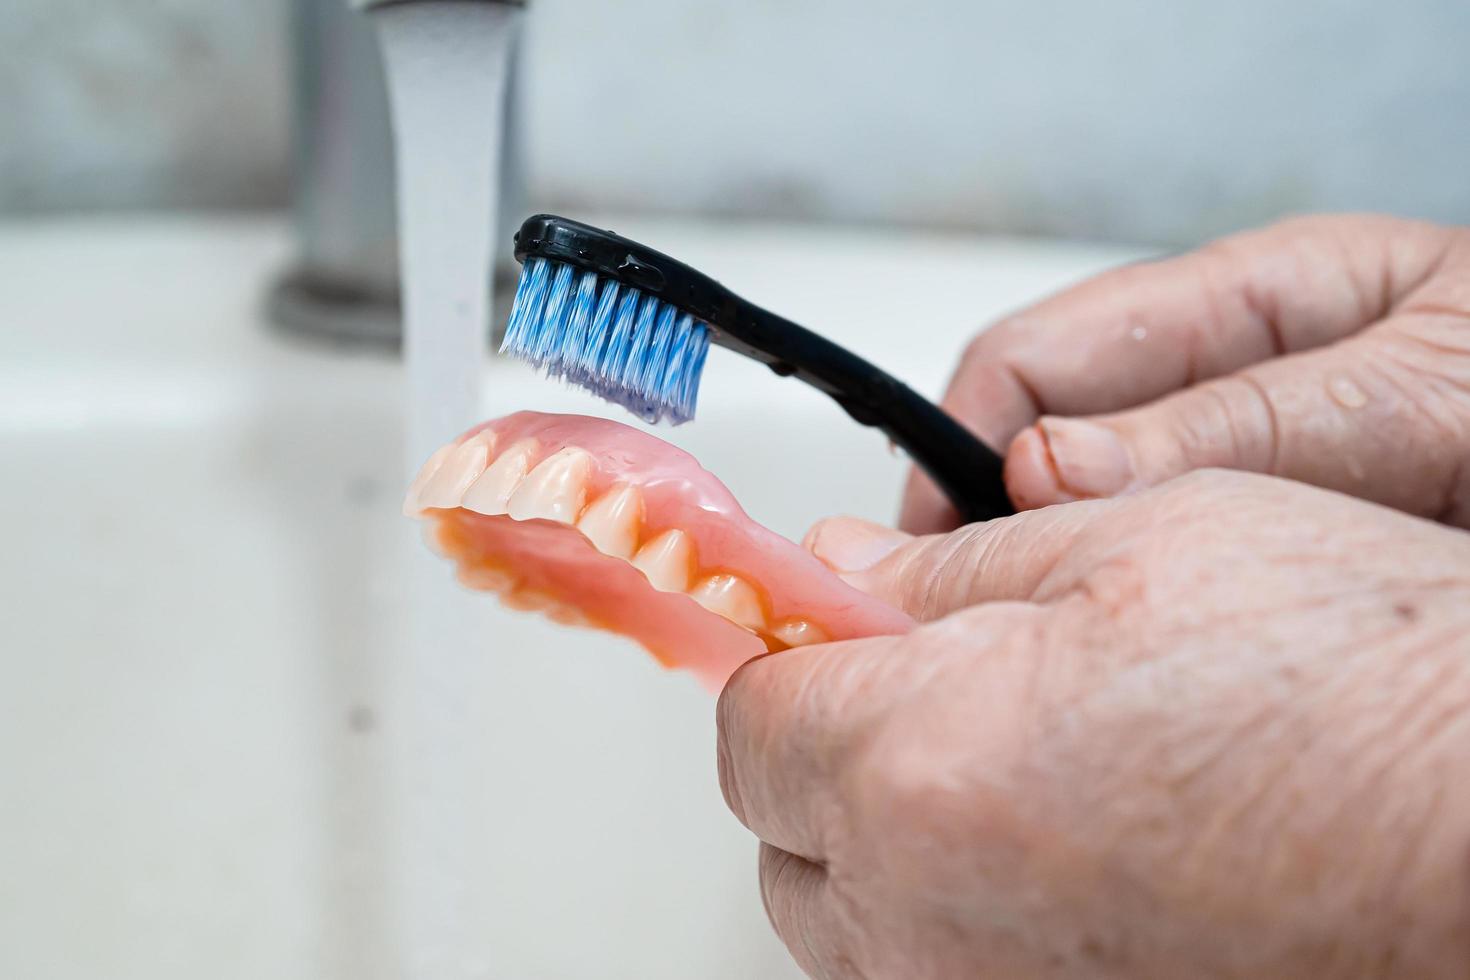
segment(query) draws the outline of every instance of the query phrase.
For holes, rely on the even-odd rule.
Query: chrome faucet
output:
[[[288,330],[351,343],[397,345],[400,329],[393,149],[382,59],[373,27],[364,11],[387,4],[424,0],[297,0],[293,12],[293,208],[296,254],[291,265],[272,286],[267,305],[271,319]],[[517,104],[517,54],[512,52],[507,86],[502,157],[496,277],[506,285],[495,290],[499,306],[507,307],[517,273],[507,245],[524,211]],[[451,0],[455,2],[499,2],[522,6],[526,0]],[[492,311],[492,324],[505,323],[505,309]]]

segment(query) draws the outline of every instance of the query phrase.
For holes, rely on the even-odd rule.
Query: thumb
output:
[[[1219,467],[1270,474],[1337,490],[1423,516],[1464,524],[1470,496],[1461,484],[1461,461],[1470,450],[1470,416],[1431,362],[1394,355],[1395,337],[1369,333],[1326,349],[1284,357],[1180,392],[1135,410],[1085,419],[1045,418],[1016,436],[1007,455],[1006,481],[1013,500],[1026,509],[1078,499],[1120,495],[1157,484],[1196,468]]]
[[[1020,514],[964,527],[944,535],[912,536],[856,518],[838,517],[820,522],[807,533],[804,543],[815,555],[854,587],[904,610],[918,620],[931,620],[982,602],[1009,600],[1042,601],[1072,585],[1082,575],[1083,550],[1077,546],[1084,536],[1115,532],[1118,522],[1100,520],[1104,513],[1121,509],[1122,502],[1094,501]]]

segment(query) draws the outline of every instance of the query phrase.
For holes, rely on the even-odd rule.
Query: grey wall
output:
[[[1296,210],[1364,208],[1470,223],[1470,6],[1459,0],[1238,1],[1228,4],[1150,0],[1002,2],[986,0],[532,0],[525,61],[527,149],[533,199],[561,206],[711,212],[936,224],[1154,241],[1185,241]],[[284,194],[287,0],[208,4],[189,0],[6,0],[0,17],[0,209],[269,202]]]
[[[0,5],[0,211],[152,206],[251,205],[280,201],[286,193],[288,90],[286,4],[281,0],[5,0]]]

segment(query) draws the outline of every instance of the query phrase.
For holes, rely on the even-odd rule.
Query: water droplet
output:
[[[1328,383],[1328,390],[1333,400],[1344,407],[1352,409],[1359,408],[1366,404],[1368,398],[1366,393],[1357,384],[1347,377],[1339,376],[1331,379]]]
[[[1140,325],[1132,327],[1130,331],[1130,337],[1136,341],[1142,341],[1146,339],[1148,335],[1148,331],[1146,327]]]

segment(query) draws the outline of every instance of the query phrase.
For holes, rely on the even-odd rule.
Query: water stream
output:
[[[373,13],[385,58],[395,142],[407,389],[405,459],[409,474],[438,446],[479,420],[491,303],[491,236],[496,227],[507,68],[521,11],[507,4],[443,1],[385,5]],[[442,562],[429,555],[415,533],[405,543],[407,626],[404,650],[383,691],[384,736],[389,740],[388,897],[396,963],[388,969],[393,976],[455,980],[491,975],[494,952],[486,948],[484,921],[494,885],[484,853],[493,804],[474,734],[491,652],[477,635],[478,608],[449,581]]]
[[[504,94],[510,50],[520,11],[508,5],[446,1],[387,5],[373,14],[384,51],[395,139],[401,274],[404,296],[404,354],[409,384],[407,462],[413,471],[434,449],[478,419],[480,385],[487,345],[492,230],[497,227],[496,196],[499,191]]]

